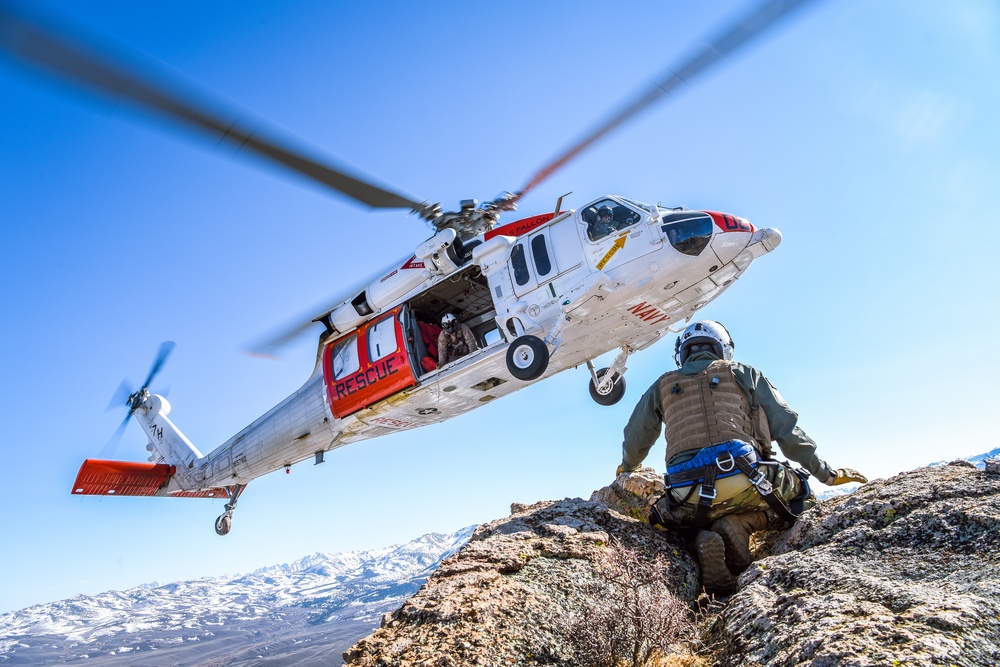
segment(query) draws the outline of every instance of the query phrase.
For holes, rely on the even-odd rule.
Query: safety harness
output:
[[[756,450],[751,444],[738,440],[732,440],[699,450],[696,455],[687,461],[668,467],[665,477],[666,496],[673,502],[671,490],[690,486],[691,490],[682,502],[687,502],[700,483],[698,504],[692,521],[695,526],[707,525],[707,515],[717,495],[715,486],[716,480],[743,473],[770,508],[785,521],[794,522],[803,510],[804,501],[810,494],[807,471],[793,468],[777,461],[767,461],[760,459]],[[785,465],[803,480],[803,491],[787,505],[776,493],[772,484],[767,478],[764,466],[774,466]]]

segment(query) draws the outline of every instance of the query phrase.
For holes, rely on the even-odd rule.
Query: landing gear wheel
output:
[[[611,387],[602,393],[599,386],[595,385],[593,378],[589,383],[589,388],[590,394],[593,400],[600,405],[605,406],[610,406],[616,404],[623,398],[626,386],[624,377],[621,377],[616,374],[614,377],[614,382]],[[597,375],[599,380],[603,381],[608,368],[603,368],[597,371]]]
[[[235,485],[224,487],[230,501],[224,505],[225,512],[216,519],[215,524],[215,530],[218,535],[223,536],[230,532],[232,525],[232,516],[237,504],[238,499],[246,488],[246,484],[235,484]]]
[[[230,532],[232,525],[232,518],[231,511],[227,511],[216,519],[215,524],[215,531],[219,536],[224,536]]]
[[[536,379],[542,375],[546,369],[549,361],[549,353],[546,344],[540,339],[531,335],[524,335],[514,340],[507,350],[506,359],[507,368],[514,378],[524,381],[528,381]]]

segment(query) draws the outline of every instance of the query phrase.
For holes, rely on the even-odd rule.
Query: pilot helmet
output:
[[[611,219],[613,219],[613,211],[609,206],[605,205],[606,206],[601,206],[598,210],[598,219],[606,215]]]
[[[443,316],[441,322],[443,328],[450,331],[457,326],[457,319],[453,314],[449,313]]]
[[[691,352],[698,351],[699,346],[706,345],[714,352],[719,359],[732,360],[735,345],[729,333],[723,325],[716,321],[707,320],[695,322],[686,327],[677,339],[675,345],[675,361],[678,367],[682,366]]]

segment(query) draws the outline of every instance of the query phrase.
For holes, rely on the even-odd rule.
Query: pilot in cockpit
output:
[[[613,213],[611,208],[607,205],[599,207],[597,220],[593,225],[591,233],[592,240],[596,240],[607,236],[618,229],[613,219]]]

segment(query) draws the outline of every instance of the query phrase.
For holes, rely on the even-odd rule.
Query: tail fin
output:
[[[99,495],[153,496],[166,487],[171,474],[171,466],[163,464],[140,463],[86,459],[81,467],[73,487],[72,494]]]
[[[73,487],[72,494],[81,495],[156,496],[182,497],[227,498],[229,494],[226,489],[216,488],[197,491],[177,491],[171,492],[169,483],[176,471],[175,467],[164,463],[143,463],[87,459],[83,462]]]
[[[202,458],[202,454],[179,430],[166,416],[170,412],[171,406],[164,397],[152,393],[138,406],[134,413],[136,420],[149,439],[147,450],[151,452],[150,463],[167,464],[176,468],[178,475],[186,481],[196,461]],[[184,486],[193,486],[193,484],[184,484]]]
[[[166,416],[170,410],[170,404],[161,396],[149,393],[144,389],[136,397],[131,413],[149,438],[147,448],[151,453],[148,463],[141,463],[87,459],[82,465],[73,488],[72,494],[95,495],[218,497],[228,497],[225,489],[199,489],[196,462],[203,456]]]

